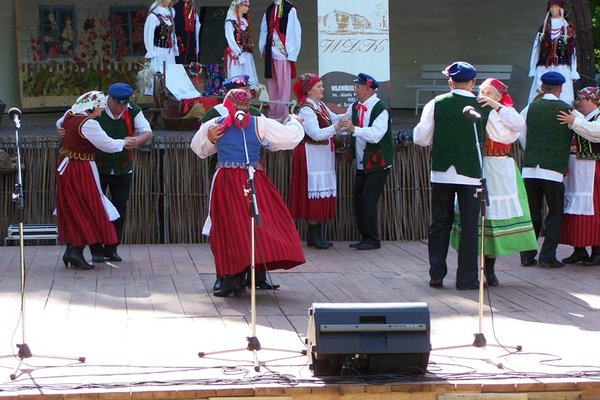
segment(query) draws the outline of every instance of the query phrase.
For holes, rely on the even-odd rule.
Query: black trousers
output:
[[[548,262],[552,261],[556,259],[556,250],[559,243],[562,218],[564,207],[564,186],[563,182],[557,182],[541,179],[525,178],[524,183],[528,198],[528,202],[532,221],[535,232],[537,238],[540,234],[542,223],[544,198],[548,208],[548,213],[544,221],[544,240],[539,255],[539,261]],[[522,261],[533,259],[537,255],[537,250],[521,251],[521,257]]]
[[[89,247],[92,254],[98,254],[109,253],[116,250],[117,246],[122,242],[124,226],[127,215],[127,208],[131,190],[132,180],[133,174],[112,175],[100,174],[100,183],[102,191],[108,196],[120,215],[118,219],[113,222],[116,232],[118,241],[117,244],[109,246],[107,245],[103,247],[102,244],[95,244]]]
[[[478,185],[443,184],[432,182],[431,207],[432,223],[429,229],[428,247],[430,267],[429,274],[432,279],[443,279],[447,274],[447,256],[449,247],[450,235],[453,223],[454,214],[455,194],[458,199],[461,227],[461,233],[458,254],[456,278],[456,287],[463,287],[472,285],[478,282],[477,245],[478,247],[478,220],[481,204],[479,198],[474,196]]]
[[[391,168],[381,170],[367,173],[361,170],[357,170],[355,178],[354,195],[354,206],[355,218],[362,242],[373,244],[380,244],[378,221],[378,204]]]

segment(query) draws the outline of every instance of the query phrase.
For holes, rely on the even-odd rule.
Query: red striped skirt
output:
[[[313,199],[309,199],[308,194],[308,176],[306,158],[306,149],[303,142],[294,148],[292,162],[288,204],[290,212],[293,218],[316,221],[324,221],[336,217],[336,198],[334,197]]]
[[[77,247],[96,243],[111,244],[117,243],[117,238],[114,226],[110,221],[105,210],[95,181],[90,162],[71,159],[62,175],[56,173],[56,206],[59,240],[63,243],[67,243]]]
[[[211,194],[210,205],[211,228],[210,233],[210,245],[215,261],[217,276],[232,275],[242,272],[251,264],[249,197],[244,195],[243,188],[247,187],[247,171],[241,168],[220,168],[216,173]],[[276,189],[263,171],[255,171],[254,180],[260,224],[255,227],[255,266],[257,271],[292,268],[305,262],[299,235],[287,208]]]
[[[570,245],[575,247],[600,246],[600,162],[596,161],[593,194],[593,199],[594,215],[585,215],[563,214],[561,230],[560,243]]]

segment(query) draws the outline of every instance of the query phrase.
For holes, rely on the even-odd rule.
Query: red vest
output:
[[[81,128],[84,123],[91,118],[85,115],[75,115],[70,112],[65,117],[63,123],[63,127],[65,130],[65,134],[61,141],[59,152],[61,156],[79,160],[94,160],[95,158],[96,150],[92,143],[82,135]]]

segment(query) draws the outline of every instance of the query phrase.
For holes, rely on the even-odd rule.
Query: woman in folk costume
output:
[[[322,101],[324,90],[323,83],[318,75],[307,73],[300,76],[296,81],[292,89],[299,102],[298,114],[301,119],[305,134],[301,143],[294,149],[293,156],[288,205],[293,218],[308,220],[307,245],[319,249],[325,249],[331,247],[333,243],[324,239],[322,231],[322,222],[335,217],[336,213],[336,189],[335,156],[334,146],[332,137],[340,129],[341,115],[335,115]]]
[[[195,0],[178,0],[173,7],[175,12],[174,19],[175,30],[177,41],[178,52],[179,54],[176,58],[176,63],[180,64],[189,65],[190,63],[198,61],[200,24],[199,17],[195,5]]]
[[[59,163],[56,176],[56,214],[60,242],[67,244],[67,249],[63,256],[65,267],[70,266],[81,269],[91,269],[95,267],[85,261],[83,254],[83,246],[98,243],[117,244],[116,230],[111,222],[120,216],[114,207],[101,191],[98,172],[95,162],[96,149],[109,153],[116,153],[135,144],[135,138],[111,139],[95,120],[107,106],[107,97],[100,91],[91,91],[79,97],[75,103],[57,123],[57,127],[63,126],[65,133],[61,139]]]
[[[507,91],[507,86],[497,79],[486,79],[480,86],[480,94],[476,100],[483,106],[492,108],[489,114],[483,154],[483,165],[490,202],[486,209],[484,251],[486,281],[489,286],[498,286],[499,282],[495,274],[495,263],[496,257],[527,250],[537,249],[537,242],[530,215],[527,196],[520,172],[511,154],[512,143],[516,141],[525,123],[523,117],[514,109],[512,100]],[[451,244],[457,250],[460,239],[460,221],[456,214],[451,235]]]
[[[250,90],[256,90],[258,83],[257,73],[253,57],[253,51],[254,45],[252,39],[252,32],[249,17],[249,10],[250,4],[249,0],[233,0],[231,4],[226,17],[224,26],[227,43],[224,54],[224,64],[226,68],[228,79],[241,75],[249,75]]]
[[[145,59],[151,63],[149,67],[151,71],[164,73],[163,68],[163,63],[170,64],[176,64],[175,58],[179,55],[175,30],[174,23],[175,12],[171,4],[171,0],[160,0],[155,2],[150,6],[144,27],[144,43],[146,50]],[[145,94],[149,95],[153,95],[153,85],[145,88]]]
[[[294,118],[285,125],[265,117],[252,116],[249,112],[250,95],[243,89],[231,89],[222,104],[228,109],[228,115],[210,120],[202,125],[192,140],[191,148],[201,159],[217,153],[217,169],[214,173],[210,197],[209,215],[203,232],[209,232],[211,249],[213,253],[217,275],[224,277],[222,288],[214,293],[218,298],[241,294],[246,286],[245,273],[251,262],[250,217],[250,197],[244,192],[248,186],[248,171],[246,157],[255,169],[254,180],[258,214],[255,227],[255,266],[257,271],[292,268],[305,262],[300,240],[289,212],[275,187],[269,180],[259,160],[261,146],[271,151],[293,149],[301,140],[304,134],[301,124]]]
[[[592,136],[600,134],[600,88],[594,87],[587,87],[579,91],[578,98],[573,104],[579,113],[560,113],[559,119],[563,124],[568,123],[569,127],[575,132],[569,158],[568,172],[564,180],[565,188],[565,202],[560,237],[560,243],[567,244],[574,247],[573,253],[562,261],[566,263],[580,263],[588,267],[600,265],[600,145],[597,138],[593,142],[580,135]],[[591,255],[588,256],[586,246],[591,246]]]
[[[547,13],[542,26],[539,30],[534,41],[531,57],[529,76],[534,78],[530,92],[528,104],[532,102],[538,94],[538,89],[541,85],[541,77],[545,72],[554,71],[563,75],[566,81],[562,86],[561,100],[570,104],[574,101],[573,81],[578,80],[576,49],[574,37],[575,33],[573,28],[564,17],[565,0],[549,0],[547,6]]]

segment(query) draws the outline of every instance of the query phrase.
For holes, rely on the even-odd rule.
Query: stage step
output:
[[[58,229],[56,224],[23,224],[23,240],[53,240],[57,245],[58,239]],[[7,236],[4,240],[6,246],[8,241],[19,241],[19,224],[12,224],[8,226]]]

